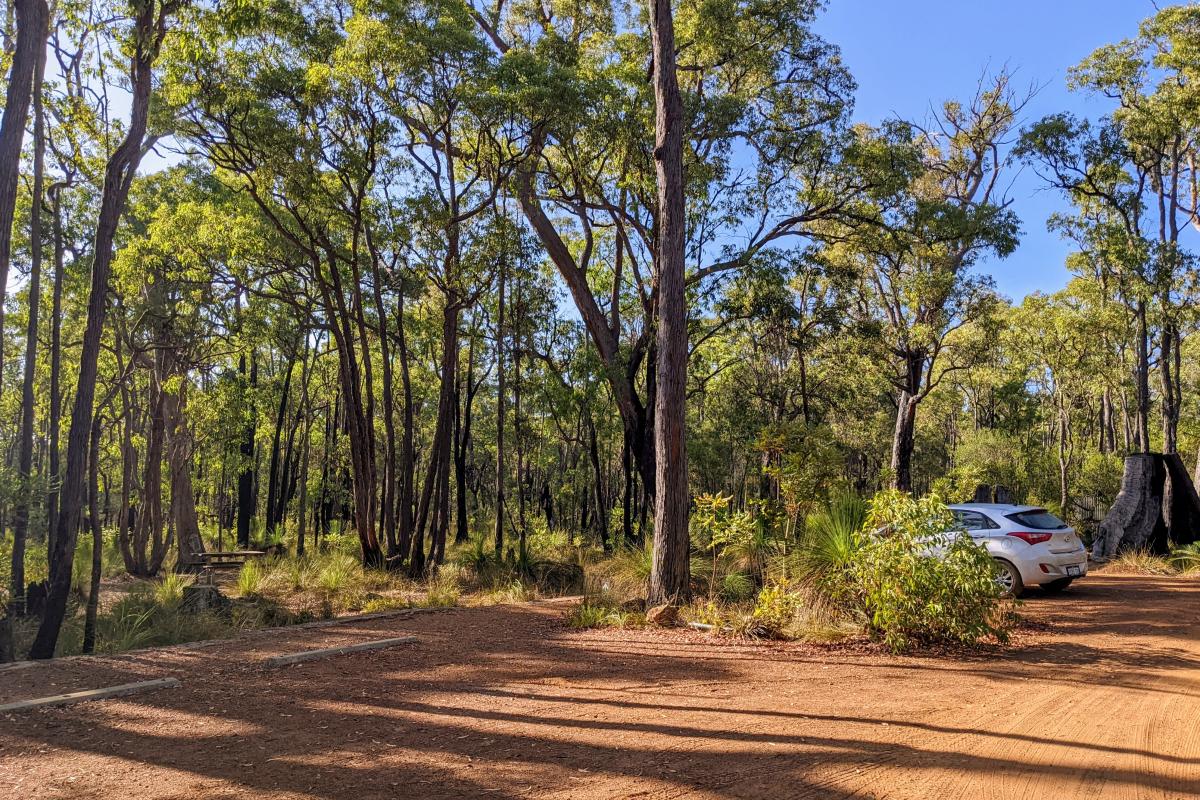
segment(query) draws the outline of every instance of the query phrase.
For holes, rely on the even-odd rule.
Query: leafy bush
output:
[[[800,596],[782,585],[767,586],[758,593],[752,611],[733,626],[735,632],[754,638],[768,638],[772,639],[791,638],[788,634],[795,622],[797,614],[802,604]]]
[[[859,496],[849,493],[834,496],[825,508],[811,515],[806,522],[805,531],[797,551],[796,563],[799,579],[825,593],[836,593],[846,582],[846,573],[851,567],[856,550],[861,542],[860,533],[867,520],[867,505]]]
[[[894,650],[900,651],[915,643],[955,642],[973,643],[991,635],[1005,641],[1010,620],[1002,610],[994,563],[988,553],[965,534],[946,534],[952,528],[952,518],[944,504],[936,496],[915,500],[902,492],[885,491],[876,496],[870,506],[867,530],[861,536],[861,544],[854,552],[848,572],[852,590],[867,616],[870,630]]]

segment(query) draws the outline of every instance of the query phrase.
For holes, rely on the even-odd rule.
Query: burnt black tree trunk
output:
[[[247,418],[243,431],[239,449],[241,459],[238,476],[238,502],[236,543],[239,548],[248,549],[250,545],[250,532],[252,519],[256,511],[257,499],[254,452],[257,423],[256,405],[252,396],[257,386],[258,361],[256,351],[252,349],[248,377],[246,366],[246,357],[244,353],[239,357],[239,372],[243,379],[243,386],[249,389],[250,398],[248,403]]]

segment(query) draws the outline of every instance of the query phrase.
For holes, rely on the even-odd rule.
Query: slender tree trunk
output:
[[[418,524],[418,538],[427,517],[432,519],[433,524],[429,527],[430,545],[429,560],[436,566],[443,555],[449,515],[449,479],[452,456],[452,442],[454,406],[454,386],[458,370],[458,322],[461,305],[456,298],[447,298],[443,319],[443,348],[441,368],[441,389],[439,397],[438,415],[431,454],[429,479],[436,481],[431,487],[427,486],[422,501],[423,506]],[[430,515],[427,503],[431,489],[435,504]]]
[[[1060,478],[1060,508],[1063,515],[1068,514],[1069,494],[1069,465],[1070,460],[1068,452],[1069,421],[1065,409],[1060,406],[1063,401],[1060,401],[1058,432],[1058,455]]]
[[[131,62],[131,118],[124,138],[106,165],[93,251],[92,276],[67,446],[67,455],[60,510],[53,549],[50,554],[50,583],[45,612],[30,653],[31,658],[45,659],[53,657],[64,616],[71,583],[74,552],[85,494],[86,464],[93,413],[98,365],[115,233],[139,162],[147,124],[152,86],[152,67],[166,30],[165,12],[154,1],[137,5],[134,23],[134,50]]]
[[[88,472],[88,498],[91,539],[91,568],[88,598],[85,613],[85,622],[82,646],[82,653],[87,654],[94,652],[102,565],[103,540],[101,523],[99,518],[98,485],[101,425],[99,414],[94,419],[91,433],[90,454]]]
[[[1137,360],[1135,376],[1136,402],[1136,419],[1135,440],[1137,451],[1144,454],[1150,452],[1149,429],[1149,412],[1150,404],[1149,381],[1149,339],[1146,301],[1139,299],[1136,304],[1135,312],[1137,323]]]
[[[34,113],[34,155],[30,226],[30,270],[27,307],[28,311],[23,372],[18,464],[18,496],[15,510],[11,559],[12,601],[16,610],[23,610],[25,590],[24,561],[33,488],[32,471],[34,441],[36,364],[41,287],[42,243],[42,213],[45,149],[45,131],[41,88],[45,67],[47,10],[40,0],[36,0],[39,9],[32,22],[41,26],[35,55],[36,63],[32,82]],[[3,349],[3,297],[0,295],[0,353]],[[7,251],[10,245],[0,241],[0,251]],[[7,273],[7,257],[0,264],[3,272]],[[0,144],[4,136],[3,124],[0,124]],[[1,236],[11,239],[11,231],[5,231]],[[0,356],[0,375],[2,375],[2,356]],[[7,224],[11,227],[11,210]],[[7,281],[6,273],[0,281]],[[6,283],[0,282],[0,290]]]
[[[1177,431],[1180,414],[1180,398],[1178,389],[1179,341],[1177,330],[1172,323],[1164,324],[1161,334],[1159,362],[1163,435],[1162,453],[1172,454],[1177,452]]]
[[[48,34],[49,10],[45,0],[12,0],[15,13],[16,38],[7,88],[3,115],[0,121],[0,295],[6,291],[11,261],[12,231],[16,204],[21,152],[38,63],[43,62],[46,41]],[[4,370],[4,304],[0,301],[0,375]]]
[[[656,135],[655,156],[658,189],[657,256],[658,312],[655,420],[655,481],[654,554],[648,602],[652,604],[684,602],[690,597],[688,517],[689,496],[686,451],[686,390],[688,343],[685,285],[685,225],[683,155],[683,107],[676,76],[676,52],[670,0],[649,0],[656,108]]]
[[[268,475],[268,493],[265,535],[269,537],[274,533],[277,521],[277,504],[283,488],[279,476],[281,455],[280,451],[283,429],[285,423],[291,383],[296,357],[295,353],[289,353],[275,421]]]
[[[497,424],[496,441],[494,550],[497,563],[502,558],[503,538],[503,527],[506,495],[505,464],[505,417],[507,400],[505,382],[505,282],[508,264],[502,262],[499,267],[498,286],[498,311],[496,329],[497,369],[498,373],[497,386]]]
[[[61,324],[64,270],[64,246],[62,224],[61,191],[64,187],[60,184],[52,190],[54,265],[55,270],[52,295],[50,355],[48,436],[48,477],[49,491],[47,500],[48,540],[48,549],[52,547],[59,506],[60,456],[60,423],[62,412],[61,368]]]
[[[460,544],[467,542],[469,538],[468,509],[467,496],[467,455],[471,446],[472,412],[474,393],[474,362],[475,338],[473,334],[468,349],[468,357],[465,378],[460,384],[456,393],[455,469],[456,503],[456,528],[455,543]]]
[[[251,522],[256,511],[257,501],[257,488],[255,478],[255,443],[257,424],[256,400],[252,397],[257,387],[258,362],[256,349],[252,348],[249,361],[249,372],[247,376],[247,359],[244,353],[239,356],[239,370],[249,394],[247,414],[247,420],[243,428],[239,451],[241,459],[238,475],[238,502],[236,542],[239,549],[248,549],[250,545]]]
[[[414,452],[415,422],[407,340],[404,327],[404,296],[401,290],[397,303],[397,345],[403,397],[403,412],[400,463],[400,493],[397,504],[398,554],[401,563],[408,558],[413,538],[414,489],[415,473]]]

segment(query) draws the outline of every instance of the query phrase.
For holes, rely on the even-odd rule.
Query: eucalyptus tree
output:
[[[417,510],[409,573],[420,575],[428,560],[435,565],[443,560],[450,519],[450,467],[460,446],[454,431],[458,417],[457,386],[460,379],[460,327],[463,310],[476,306],[493,279],[494,261],[486,255],[489,226],[500,190],[523,155],[519,137],[513,135],[507,104],[494,96],[494,55],[472,35],[475,29],[464,5],[434,0],[409,4],[401,14],[384,4],[378,16],[362,23],[346,43],[348,56],[371,52],[377,63],[362,66],[378,75],[371,86],[380,93],[385,111],[403,133],[397,141],[409,159],[408,185],[393,186],[386,199],[407,204],[411,235],[410,261],[422,264],[427,281],[441,294],[442,326],[438,413],[424,483]],[[457,467],[459,529],[463,529],[465,510],[461,463]],[[423,551],[427,525],[429,534],[429,554]],[[466,396],[473,396],[474,389],[468,384]]]
[[[0,118],[0,292],[6,292],[12,253],[12,231],[17,200],[22,148],[33,91],[41,92],[41,77],[44,70],[46,44],[49,31],[50,13],[46,0],[14,0],[12,7],[14,13],[16,32],[8,77],[3,114]],[[0,304],[0,344],[3,340],[4,304]],[[3,369],[3,349],[0,345],[0,373]],[[14,580],[19,576],[14,561]],[[23,587],[13,597],[23,596]]]
[[[1015,358],[1023,362],[1027,377],[1045,400],[1055,435],[1059,477],[1059,507],[1064,515],[1070,511],[1072,474],[1077,471],[1077,454],[1081,448],[1076,436],[1078,412],[1093,395],[1098,377],[1104,376],[1107,354],[1095,344],[1105,338],[1104,319],[1087,297],[1068,289],[1049,296],[1036,293],[1028,297],[1008,315],[1004,336]]]
[[[907,492],[913,487],[912,463],[917,407],[949,374],[972,365],[980,355],[967,338],[952,348],[955,332],[967,325],[987,322],[996,300],[991,279],[972,270],[985,255],[1007,256],[1017,246],[1018,220],[1009,207],[1001,177],[1007,158],[1004,151],[1022,101],[1013,92],[1004,72],[990,82],[981,81],[977,94],[967,103],[947,102],[929,126],[901,123],[889,127],[876,142],[896,184],[894,192],[882,194],[874,204],[875,223],[845,236],[835,231],[826,257],[861,274],[860,313],[874,324],[863,344],[874,350],[895,390],[896,415],[892,441],[891,471],[894,486]]]
[[[65,613],[71,580],[74,551],[86,493],[86,469],[92,429],[97,374],[113,254],[113,243],[127,197],[143,154],[143,146],[149,121],[154,67],[172,19],[180,5],[174,0],[142,0],[131,7],[127,34],[129,51],[130,119],[122,140],[107,160],[92,251],[91,283],[88,296],[87,320],[81,350],[67,444],[66,465],[56,530],[50,554],[49,588],[44,616],[31,649],[30,658],[52,658]]]
[[[365,565],[382,565],[384,557],[377,524],[378,469],[374,426],[374,379],[365,273],[372,254],[367,241],[371,218],[370,197],[391,130],[354,77],[337,67],[345,32],[323,6],[270,6],[247,6],[244,15],[226,15],[220,10],[195,11],[188,19],[185,33],[187,44],[172,54],[171,98],[180,113],[179,135],[198,149],[236,189],[246,192],[273,230],[277,265],[266,269],[261,281],[297,283],[302,294],[314,296],[335,347],[350,450],[354,521]]]
[[[647,499],[655,493],[654,423],[658,389],[656,336],[664,286],[660,285],[662,219],[658,203],[655,159],[652,39],[639,13],[608,2],[584,3],[551,15],[537,12],[536,3],[476,3],[471,8],[480,30],[503,59],[502,82],[507,76],[511,101],[524,120],[530,155],[516,172],[516,191],[523,213],[563,279],[599,356],[623,423],[624,438]],[[831,47],[810,30],[820,3],[800,0],[759,5],[732,1],[680,6],[674,13],[683,169],[686,180],[685,293],[747,265],[761,252],[790,237],[807,234],[810,223],[846,212],[857,189],[854,175],[839,164],[853,84]]]
[[[1066,113],[1047,116],[1024,132],[1020,153],[1050,185],[1063,191],[1076,207],[1075,217],[1058,216],[1052,220],[1107,277],[1136,320],[1137,335],[1134,379],[1137,411],[1136,446],[1142,452],[1149,451],[1150,370],[1155,354],[1160,375],[1163,451],[1176,452],[1181,396],[1180,353],[1186,331],[1195,324],[1190,315],[1196,288],[1195,255],[1182,237],[1189,224],[1200,230],[1197,188],[1197,149],[1200,145],[1200,60],[1193,45],[1200,32],[1200,10],[1193,6],[1167,7],[1142,23],[1137,37],[1098,49],[1070,71],[1070,88],[1100,94],[1116,104],[1111,113],[1095,124]]]

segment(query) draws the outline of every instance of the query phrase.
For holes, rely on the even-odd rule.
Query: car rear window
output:
[[[1051,513],[1043,509],[1036,509],[1007,515],[1007,518],[1021,525],[1037,530],[1054,530],[1068,527],[1066,523]]]

